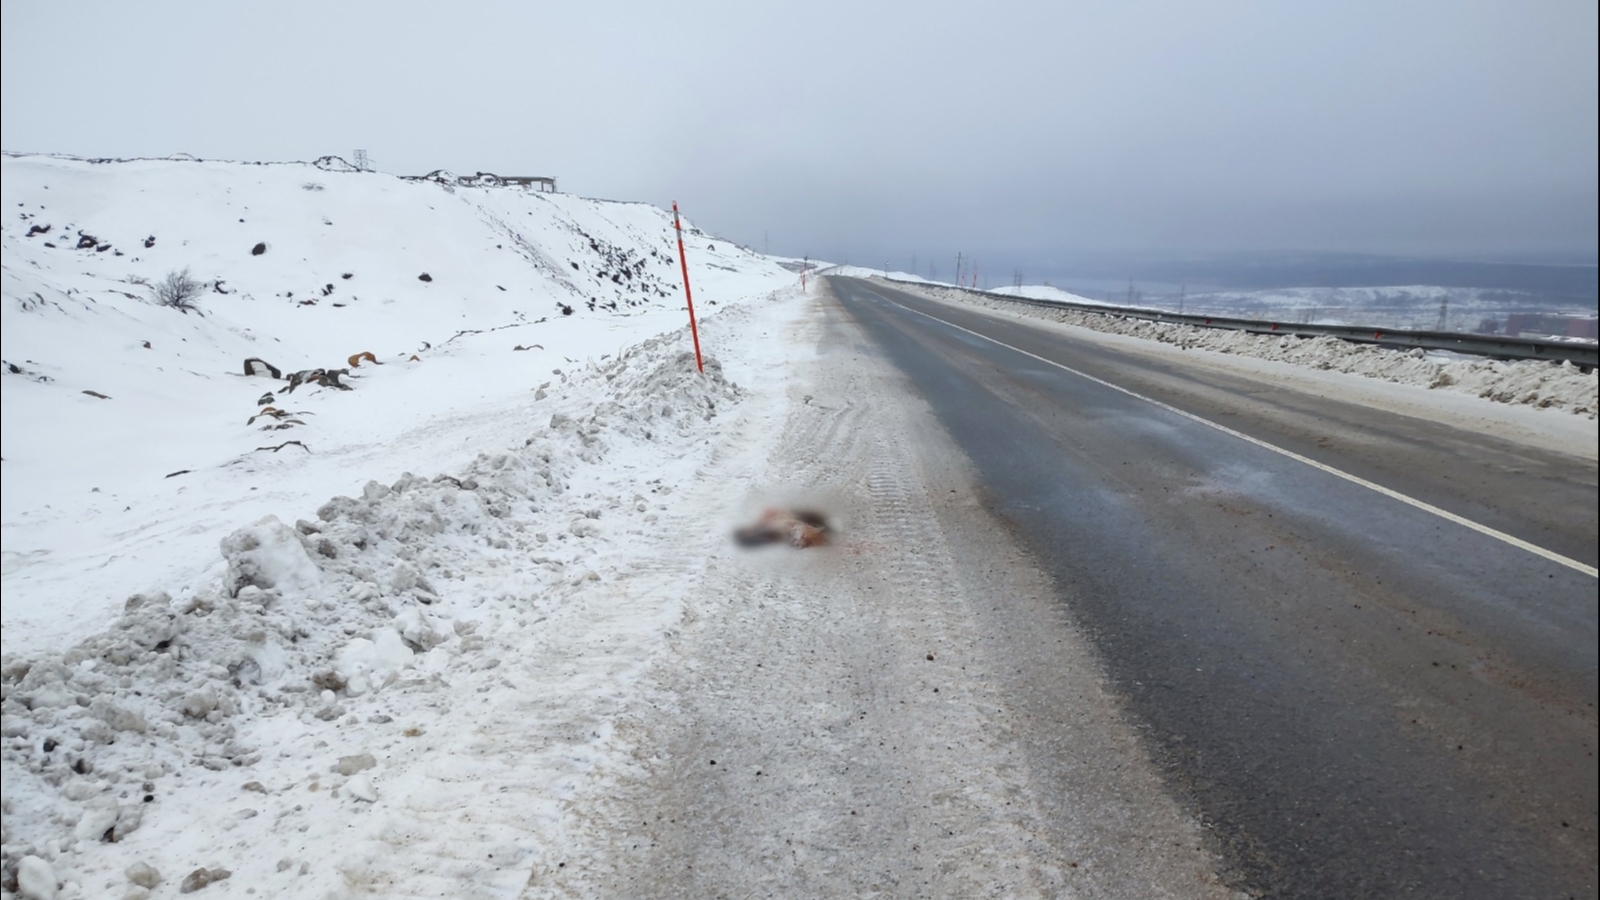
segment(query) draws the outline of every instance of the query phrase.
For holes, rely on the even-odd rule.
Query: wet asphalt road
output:
[[[833,293],[885,357],[900,369],[982,475],[995,524],[1016,531],[1056,582],[1061,601],[1092,640],[1174,794],[1210,829],[1233,884],[1262,897],[1596,898],[1600,796],[1597,772],[1597,579],[949,325],[966,328],[1367,479],[1591,566],[1596,563],[1596,464],[1254,381],[1116,354],[1093,343],[947,306],[875,283],[833,277]]]

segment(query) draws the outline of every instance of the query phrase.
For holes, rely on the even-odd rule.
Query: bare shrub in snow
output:
[[[161,305],[187,312],[198,309],[197,299],[204,292],[206,285],[192,277],[188,268],[178,271],[169,272],[164,279],[152,286],[155,298]]]

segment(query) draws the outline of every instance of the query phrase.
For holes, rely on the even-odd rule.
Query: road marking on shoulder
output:
[[[1565,556],[1361,477],[1260,439],[1061,363],[1019,348],[989,336],[895,301],[872,289],[866,288],[874,295],[898,307],[1044,363],[1051,365],[1095,383],[1151,404],[1185,418],[1357,485],[1592,577],[1600,578],[1600,569]]]

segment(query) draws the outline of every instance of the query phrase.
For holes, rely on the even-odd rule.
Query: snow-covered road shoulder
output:
[[[626,749],[607,716],[683,614],[680,588],[695,563],[675,534],[703,513],[679,492],[725,449],[730,432],[762,428],[783,393],[741,388],[714,357],[699,375],[681,331],[648,340],[571,379],[566,391],[503,411],[525,436],[512,446],[488,449],[455,473],[369,482],[358,497],[336,497],[293,525],[269,517],[235,531],[222,542],[225,576],[177,602],[165,594],[136,595],[117,624],[65,652],[7,653],[4,673],[5,867],[9,887],[29,856],[70,886],[62,897],[140,895],[130,867],[148,864],[161,874],[161,895],[198,869],[231,871],[223,897],[256,885],[271,895],[514,896],[533,867],[560,865],[569,811],[598,760]],[[745,378],[784,353],[778,336],[798,297],[787,292],[721,313],[704,323],[705,342]]]

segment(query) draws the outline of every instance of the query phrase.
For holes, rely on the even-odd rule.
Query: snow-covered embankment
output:
[[[501,895],[517,889],[534,861],[560,855],[568,807],[593,763],[625,744],[609,732],[607,706],[678,615],[672,595],[638,573],[637,554],[678,511],[668,498],[714,453],[716,431],[747,396],[713,361],[701,377],[688,357],[667,216],[650,207],[398,179],[313,166],[6,158],[4,243],[5,887],[59,882],[63,897],[173,892],[186,877],[219,892]],[[767,348],[750,346],[793,306],[773,292],[793,277],[769,261],[696,232],[689,251],[700,296],[712,351],[745,372]],[[160,305],[146,285],[185,267],[207,287],[191,313]],[[244,358],[258,357],[285,371],[337,367],[352,390],[243,375]],[[515,795],[497,778],[515,765]]]

